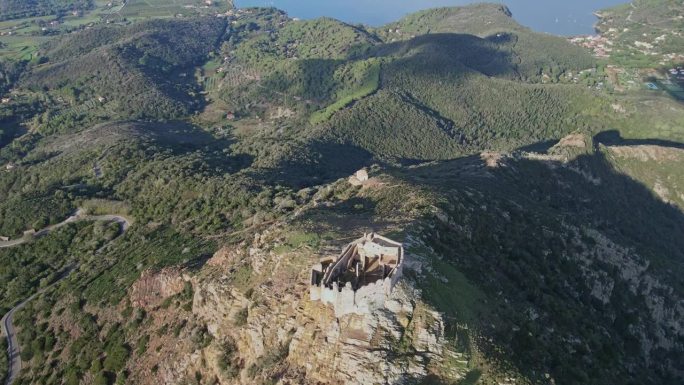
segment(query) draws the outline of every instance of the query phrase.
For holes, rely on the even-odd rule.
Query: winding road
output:
[[[13,319],[14,315],[36,297],[45,292],[69,276],[74,271],[77,266],[70,266],[63,271],[60,277],[50,285],[40,290],[27,298],[4,315],[0,321],[0,327],[3,336],[7,337],[9,363],[7,376],[5,381],[5,385],[11,385],[22,368],[22,364],[20,356],[21,349],[17,338],[17,334],[13,324]],[[117,215],[88,215],[84,214],[83,210],[79,209],[76,213],[60,223],[45,228],[35,233],[33,237],[38,237],[46,235],[50,232],[69,223],[80,221],[94,221],[115,222],[121,225],[121,234],[125,233],[132,223],[132,219]],[[25,243],[33,238],[24,236],[24,238],[8,241],[0,242],[0,248],[14,247]]]

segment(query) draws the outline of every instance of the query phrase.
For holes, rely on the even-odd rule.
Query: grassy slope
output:
[[[353,103],[371,95],[378,90],[380,83],[381,62],[377,61],[371,61],[370,64],[367,64],[368,68],[364,70],[363,79],[358,87],[351,90],[342,91],[338,97],[337,101],[321,110],[317,111],[311,115],[310,120],[311,124],[319,124],[330,119],[332,115]]]

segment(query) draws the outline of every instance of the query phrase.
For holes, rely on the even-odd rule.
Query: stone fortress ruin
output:
[[[319,301],[333,306],[337,318],[347,314],[368,314],[377,309],[382,308],[402,274],[404,259],[404,252],[402,244],[374,233],[370,233],[346,246],[341,254],[337,257],[324,257],[311,270],[310,297],[312,301]]]

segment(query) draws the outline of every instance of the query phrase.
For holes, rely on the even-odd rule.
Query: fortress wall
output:
[[[322,280],[317,279],[318,274],[322,274],[322,264],[315,265],[312,270],[310,290],[310,297],[313,302],[319,300],[327,305],[332,305],[336,316],[340,317],[347,314],[369,314],[376,310],[384,307],[387,300],[391,295],[393,289],[403,275],[404,254],[400,244],[379,236],[378,239],[384,239],[390,244],[398,244],[396,247],[367,243],[359,252],[363,254],[368,251],[372,254],[381,254],[391,255],[398,252],[397,258],[398,262],[387,278],[360,287],[356,291],[352,289],[352,284],[348,282],[343,288],[339,287],[337,282],[332,282],[332,288],[326,287],[324,282],[317,282],[324,281],[339,269],[346,268],[347,262],[355,251],[356,244],[350,244],[341,255],[329,269]]]
[[[322,289],[321,286],[310,285],[310,297],[311,301],[317,301],[321,300],[321,293]]]
[[[351,244],[347,246],[347,247],[342,254],[329,269],[324,278],[324,279],[328,279],[328,278],[337,274],[342,270],[346,270],[348,261],[352,257],[354,253],[355,245]]]
[[[392,255],[397,253],[398,247],[396,246],[382,246],[375,243],[365,243],[362,247],[363,251],[365,251],[367,255]]]
[[[384,307],[385,301],[389,298],[394,287],[398,281],[401,275],[401,270],[394,272],[399,274],[381,281],[375,282],[362,287],[355,291],[352,288],[350,283],[340,290],[335,282],[332,289],[327,288],[324,286],[310,286],[310,298],[313,302],[319,300],[325,304],[333,306],[337,317],[340,317],[347,314],[368,314],[377,309]]]
[[[318,284],[319,278],[322,280],[322,264],[319,264],[313,266],[311,273],[310,286],[310,297],[312,301],[317,301],[321,299],[321,285]]]
[[[387,280],[382,280],[359,288],[355,293],[354,303],[355,307],[352,311],[357,314],[368,314],[377,309],[384,307],[384,304],[387,298],[387,294],[384,287]],[[336,313],[339,311],[336,308]]]
[[[403,261],[404,263],[403,256],[402,257],[399,264],[395,267],[394,271],[386,281],[389,280],[390,282],[388,294],[389,295],[394,287],[402,276],[403,274]]]
[[[338,293],[334,307],[336,316],[339,317],[343,315],[357,312],[355,301],[355,293],[352,288],[351,283],[347,283],[347,285]]]
[[[320,292],[320,300],[325,304],[329,304],[334,306],[337,302],[337,298],[339,294],[337,283],[333,283],[333,289],[326,288],[325,286],[319,286]]]

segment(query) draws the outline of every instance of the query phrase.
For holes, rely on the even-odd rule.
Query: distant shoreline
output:
[[[258,0],[236,0],[232,3],[236,9],[241,9],[253,7],[274,7],[282,10],[292,17],[309,20],[321,17],[331,17],[350,24],[361,24],[377,28],[396,21],[409,14],[423,10],[449,6],[459,7],[477,3],[476,1],[457,4],[446,4],[450,1],[435,0],[426,2],[424,7],[414,9],[398,6],[391,9],[384,5],[371,5],[365,8],[366,12],[356,12],[357,6],[362,0],[329,0],[325,2],[314,2],[310,0],[276,0],[272,1]],[[597,25],[600,21],[599,10],[594,11],[595,7],[611,7],[612,3],[590,4],[584,7],[584,3],[577,6],[578,10],[568,13],[567,7],[561,8],[554,15],[554,8],[544,12],[532,6],[516,3],[517,0],[496,2],[512,10],[513,18],[519,23],[537,32],[563,37],[598,35]],[[589,20],[589,12],[599,20]],[[565,20],[566,16],[574,18]],[[560,20],[554,24],[553,19]]]

